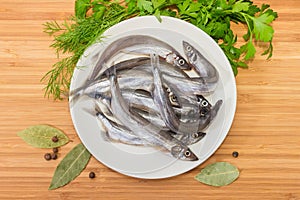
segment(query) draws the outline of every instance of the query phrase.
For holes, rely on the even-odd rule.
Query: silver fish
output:
[[[152,98],[151,95],[144,92],[141,93],[140,90],[133,91],[129,91],[126,90],[122,91],[122,95],[125,101],[128,102],[128,105],[133,108],[139,109],[147,112],[156,113],[158,114],[159,113],[159,109],[158,108],[154,103]]]
[[[123,70],[127,70],[136,69],[134,68],[142,69],[150,73],[152,73],[151,68],[150,58],[148,57],[139,57],[137,58],[133,58],[128,60],[122,61],[113,65],[112,67],[116,67],[114,68],[118,71],[118,75]],[[161,65],[161,69],[162,73],[167,74],[171,76],[178,77],[187,78],[189,77],[184,71],[177,67],[172,65],[164,60],[165,59],[160,59]],[[104,78],[106,72],[104,70],[103,75]]]
[[[112,97],[111,102],[111,107],[113,112],[122,123],[134,133],[134,134],[152,144],[155,146],[161,147],[170,152],[173,157],[183,160],[187,160],[192,161],[198,160],[197,156],[184,144],[166,132],[161,130],[155,126],[151,125],[151,123],[133,112],[130,112],[128,107],[121,94],[118,84],[116,76],[113,72],[108,80],[110,80]]]
[[[121,62],[113,66],[118,70],[119,83],[122,90],[128,88],[132,90],[142,89],[148,91],[152,90],[153,86],[153,80],[149,58],[137,58]],[[109,92],[109,82],[107,78],[102,75],[100,80],[100,78],[93,82],[88,85],[83,86],[73,90],[70,93],[71,105],[75,104],[81,96],[87,95],[93,98],[98,95],[102,95]],[[182,78],[175,82],[176,85],[181,85],[185,88],[194,88],[192,87],[187,87],[185,83],[179,82],[185,80],[184,77],[188,78],[186,74],[181,70],[175,67],[174,67],[162,60],[162,72],[164,72],[164,77],[168,80],[167,84],[172,84],[172,77]],[[189,98],[189,94],[183,95],[183,98]],[[179,105],[175,101],[174,104]],[[129,69],[131,70],[124,70]]]
[[[119,83],[120,87],[123,91],[126,90],[136,91],[137,90],[144,90],[148,91],[152,90],[153,86],[153,79],[152,75],[151,75],[139,68],[134,69],[136,70],[131,70],[127,71],[121,70],[119,73]],[[178,83],[176,81],[175,84],[170,84],[173,90],[176,95],[169,95],[169,99],[171,100],[172,106],[180,107],[176,100],[178,100],[182,107],[185,112],[177,113],[178,114],[185,116],[187,115],[192,116],[200,112],[199,111],[197,104],[198,99],[195,95],[189,96],[182,94],[180,89],[185,88],[185,84],[180,88]],[[109,82],[106,77],[105,79],[96,81],[92,84],[89,87],[72,91],[70,98],[72,103],[78,96],[87,95],[92,98],[98,98],[101,96],[108,98],[110,97],[110,87]],[[133,101],[140,100],[144,99],[138,98],[132,98]],[[136,61],[132,61],[132,63],[137,63]],[[125,62],[126,65],[129,62]],[[169,77],[166,74],[165,77]],[[174,101],[174,97],[177,99]],[[150,107],[154,108],[152,105]],[[190,113],[185,114],[186,112]],[[192,117],[189,118],[193,119]]]
[[[167,62],[177,67],[179,68],[177,69],[190,70],[188,69],[192,68],[184,63],[187,63],[183,58],[178,56],[179,54],[177,51],[174,55],[174,53],[171,53],[175,51],[173,48],[172,51],[165,48],[163,48],[159,46],[153,46],[137,45],[133,45],[133,46],[123,49],[122,52],[129,54],[143,55],[147,55],[156,54],[160,56],[162,58]],[[185,65],[185,67],[183,67],[181,66]]]
[[[132,133],[131,131],[124,127],[119,124],[114,123],[116,122],[111,121],[107,118],[100,112],[97,112],[96,116],[100,121],[102,123],[106,130],[106,134],[105,139],[111,142],[119,142],[125,144],[139,146],[151,146],[151,144],[137,136]],[[183,138],[183,142],[187,145],[195,144],[192,142],[194,141],[190,141],[186,138]],[[182,137],[178,137],[179,135],[178,135],[171,132],[168,133],[178,139],[182,139]],[[201,137],[202,140],[206,135],[206,133],[201,133],[200,137]]]
[[[150,144],[149,143],[142,139],[132,134],[131,131],[130,131],[124,127],[116,124],[105,117],[102,113],[98,112],[96,115],[97,117],[101,122],[104,126],[106,130],[106,139],[107,139],[114,142],[120,142],[126,144],[141,146],[147,146]]]
[[[155,113],[147,112],[143,110],[137,109],[139,108],[129,107],[130,111],[138,114],[145,119],[155,126],[156,126],[162,130],[164,130],[168,131],[169,129],[165,124],[163,120],[161,118],[159,114],[160,113]]]
[[[200,138],[201,134],[198,134],[198,127],[195,126],[195,124],[180,122],[173,109],[166,95],[167,91],[164,89],[161,76],[159,70],[159,61],[157,55],[151,55],[151,63],[153,70],[154,83],[153,98],[155,103],[158,107],[160,111],[161,116],[166,125],[174,132],[179,134],[183,134],[185,139],[183,140],[189,140],[194,139],[196,143],[198,141],[202,138]],[[195,123],[199,123],[197,119]],[[200,120],[200,116],[199,118],[195,118]]]
[[[129,70],[123,74],[120,74],[118,78],[119,78],[119,84],[121,89],[124,90],[139,90],[139,89],[148,91],[152,89],[153,85],[153,77],[148,74],[150,73],[140,70],[136,71],[138,70],[133,71]],[[102,78],[104,79],[97,80],[90,84],[86,86],[80,87],[71,91],[69,97],[71,106],[75,104],[79,99],[80,97],[84,96],[88,96],[91,98],[98,98],[101,96],[110,96],[110,84],[108,79],[106,78]]]
[[[124,72],[124,74],[120,73],[119,77],[120,83],[120,87],[123,91],[126,90],[133,91],[141,89],[150,91],[153,86],[153,77],[146,72],[137,70],[133,70],[135,71],[129,70],[128,72]],[[195,96],[188,96],[180,94],[181,95],[176,97],[179,99],[181,105],[181,111],[183,112],[176,112],[176,114],[182,122],[196,122],[199,116],[200,110],[198,105],[198,98]],[[78,91],[77,96],[84,95],[88,95],[89,97],[97,99],[101,97],[106,98],[110,98],[111,94],[110,93],[110,84],[108,80],[100,80],[88,87]],[[203,117],[203,123],[199,126],[201,131],[203,129],[205,124],[209,124],[204,120],[209,120]],[[172,102],[172,96],[171,98],[172,106],[178,106],[178,102]],[[70,96],[71,100],[69,101],[73,102],[73,98],[77,99],[76,98],[76,92],[74,97]],[[132,98],[132,101],[140,100],[137,98]],[[149,107],[156,108],[151,105],[147,106]],[[179,109],[173,108],[177,111],[179,111],[180,107]],[[143,105],[142,103],[138,105]],[[184,99],[184,104],[183,102]],[[135,102],[130,102],[133,103]]]
[[[184,52],[189,62],[194,68],[201,78],[205,78],[203,79],[208,83],[215,83],[218,81],[219,77],[218,72],[214,66],[195,48],[192,45],[185,41],[183,41],[182,44],[183,44]]]
[[[201,140],[203,139],[206,134],[207,133],[201,132],[194,132],[191,138],[188,134],[183,136],[179,134],[175,133],[169,129],[161,118],[159,114],[160,113],[148,113],[142,110],[134,108],[130,108],[130,110],[135,112],[144,118],[148,121],[152,123],[153,125],[158,127],[162,130],[166,131],[174,137],[184,143],[185,145],[189,145],[197,143]],[[189,122],[191,121],[186,121]]]
[[[180,91],[180,94],[184,96],[186,95],[190,96],[191,95],[198,95],[209,94],[213,92],[216,88],[216,84],[207,82],[202,78],[187,78],[175,77],[167,76],[164,74],[162,75],[163,79],[166,83],[168,85],[172,85],[173,91],[178,90],[176,91]]]
[[[161,59],[160,60],[160,68],[164,82],[164,86],[172,90],[175,96],[169,95],[172,100],[172,104],[174,105],[179,103],[184,104],[186,103],[195,104],[197,100],[195,94],[210,94],[215,88],[215,84],[206,84],[203,80],[202,83],[198,80],[191,79],[185,72],[178,68],[173,66]],[[124,70],[128,70],[128,74],[135,74],[134,70],[143,70],[150,73],[152,77],[152,70],[151,63],[149,58],[135,58],[125,61],[121,62],[113,66],[118,70],[119,74],[124,72]],[[174,96],[179,97],[178,102],[174,101]],[[152,88],[154,85],[147,87],[148,88]],[[144,84],[145,87],[145,82]]]
[[[136,136],[130,131],[121,125],[120,126],[121,122],[113,116],[110,106],[110,99],[106,98],[101,98],[99,99],[95,99],[95,103],[97,114],[101,113],[101,118],[105,117],[106,118],[101,120],[107,131],[106,134],[106,138],[112,141],[118,141],[125,144],[139,145],[143,145],[147,144],[148,147],[152,145],[147,143],[143,140],[140,140],[140,138]],[[182,137],[169,130],[166,126],[164,122],[160,117],[159,112],[146,112],[142,110],[135,108],[130,108],[130,110],[134,111],[154,125],[158,127],[162,130],[166,131],[174,137],[181,141],[187,145],[191,145],[201,140],[194,139],[197,137],[190,138]],[[203,133],[196,133],[202,135],[198,136],[202,139],[207,134]],[[122,133],[125,136],[118,136]],[[129,93],[125,93],[124,97],[125,95]],[[89,112],[91,111],[86,111]]]
[[[172,85],[173,90],[180,90],[183,96],[188,95],[188,96],[196,94],[208,94],[215,89],[215,84],[211,84],[207,83],[203,80],[199,79],[193,79],[188,76],[185,72],[179,69],[160,59],[160,69],[165,83],[168,86]],[[152,73],[151,63],[149,58],[135,58],[129,60],[118,63],[119,64],[114,65],[120,74],[124,70],[143,70]]]
[[[122,123],[112,116],[111,109],[107,105],[108,102],[107,99],[98,99],[94,101],[96,108],[95,107],[97,117],[105,129],[105,135],[104,139],[105,139],[111,142],[119,142],[125,144],[139,146],[151,146],[151,144],[146,141],[135,135],[129,130],[125,127],[120,124]],[[150,122],[166,131],[171,135],[181,141],[186,145],[190,145],[196,143],[198,141],[184,137],[182,137],[166,128],[167,127],[163,128],[164,122],[158,118],[155,118],[152,114],[148,115],[144,112],[138,109],[134,109],[134,112],[136,112]],[[90,114],[94,116],[94,112],[89,110],[85,110]],[[201,133],[200,137],[202,139],[205,137],[206,133]]]
[[[163,130],[167,130],[169,129],[161,117],[159,108],[156,105],[150,95],[151,94],[136,92],[129,92],[125,91],[121,93],[130,107],[130,110],[133,110],[144,118],[149,121],[154,125],[159,127]],[[176,114],[179,118],[179,120],[185,123],[192,123],[198,120],[199,116],[196,112],[198,112],[194,109],[194,105],[190,107],[185,107],[181,108],[173,107]],[[197,132],[193,133],[193,137],[183,137],[175,133],[170,131],[172,135],[183,142],[188,145],[196,143],[200,141],[206,134],[202,132]],[[207,111],[211,105],[207,100],[207,107],[208,105]],[[201,104],[206,105],[205,100],[203,100]],[[206,112],[202,111],[204,109],[201,109],[202,114],[206,114]]]
[[[160,111],[156,104],[154,103],[153,98],[152,98],[150,93],[143,91],[141,94],[141,90],[132,91],[124,90],[123,89],[122,94],[124,99],[128,102],[129,106],[135,108],[148,112],[157,114],[161,112]],[[180,107],[176,102],[176,101],[172,100],[170,96],[169,95],[169,100],[171,103],[176,114],[176,115],[183,116],[191,116],[198,112],[199,114],[199,109],[195,109],[195,105],[191,105],[185,104],[184,107]],[[199,104],[198,100],[196,104]],[[199,105],[196,106],[199,107]]]
[[[184,58],[172,47],[166,43],[153,37],[148,36],[144,35],[129,35],[131,36],[126,36],[119,39],[118,39],[107,46],[106,50],[101,54],[91,75],[88,80],[95,80],[98,75],[100,74],[101,76],[101,71],[103,67],[109,60],[124,49],[130,47],[134,45],[142,45],[146,47],[152,48],[156,47],[155,48],[159,47],[164,50],[164,54],[162,55],[161,56],[172,63],[172,64],[177,66],[181,68],[182,69],[190,69],[190,67]]]
[[[163,78],[167,85],[173,84],[173,89],[177,89],[181,91],[181,94],[185,95],[202,94],[208,94],[215,90],[216,84],[208,83],[202,78],[191,78],[182,70],[178,68],[171,65],[162,59],[160,59],[160,68]],[[151,63],[149,58],[142,57],[140,58],[134,58],[129,60],[123,61],[115,65],[117,71],[125,70],[129,70],[141,69],[146,71],[152,73]]]
[[[214,119],[222,104],[222,100],[217,101],[217,103],[212,107],[206,99],[202,96],[197,96],[199,108],[199,113],[197,113],[191,118],[195,119],[191,121],[190,120],[185,122],[179,120],[178,116],[175,114],[174,110],[170,104],[167,97],[166,92],[162,86],[162,79],[158,69],[159,63],[157,57],[152,56],[154,84],[153,97],[155,103],[159,108],[162,118],[168,127],[173,131],[180,134],[189,134],[191,138],[191,134],[202,130]]]

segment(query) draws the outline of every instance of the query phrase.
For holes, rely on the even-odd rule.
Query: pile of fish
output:
[[[74,104],[82,95],[95,100],[95,116],[102,124],[105,129],[105,136],[107,140],[131,145],[150,146],[162,150],[177,159],[193,161],[198,160],[196,155],[188,146],[198,142],[206,135],[204,131],[217,114],[222,104],[222,100],[218,100],[213,106],[205,97],[214,92],[218,83],[219,75],[216,69],[200,52],[187,42],[182,41],[182,46],[186,59],[182,56],[170,45],[151,36],[143,35],[129,35],[116,40],[107,46],[99,56],[95,66],[88,79],[83,86],[70,92],[70,99]],[[114,63],[120,56],[126,54],[131,55],[126,59]],[[195,76],[188,75],[192,71],[196,72]]]

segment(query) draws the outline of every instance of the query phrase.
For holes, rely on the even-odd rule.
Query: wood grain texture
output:
[[[161,180],[143,180],[127,177],[111,170],[92,158],[88,166],[78,178],[63,188],[53,191],[47,191],[54,171],[57,165],[70,149],[80,142],[73,127],[67,101],[54,101],[44,98],[43,88],[45,85],[39,81],[57,59],[53,51],[49,47],[52,39],[42,32],[42,24],[46,21],[54,19],[63,20],[73,13],[74,0],[14,0],[8,1],[0,0],[0,158],[0,199],[142,199],[291,199],[300,199],[300,66],[300,1],[296,0],[279,1],[275,0],[254,0],[256,4],[269,3],[274,10],[278,12],[279,17],[273,25],[275,30],[274,45],[274,57],[270,60],[266,61],[264,57],[257,56],[251,64],[249,69],[241,70],[236,78],[238,94],[237,110],[233,125],[225,141],[213,156],[197,168],[180,176]],[[35,124],[51,124],[65,131],[73,142],[60,149],[60,155],[57,160],[47,162],[42,157],[48,150],[31,148],[16,135],[18,131]],[[205,166],[216,161],[227,161],[237,166],[241,171],[239,179],[231,185],[219,188],[210,187],[197,182],[192,178]],[[87,175],[91,171],[96,171],[97,178],[90,180]],[[238,151],[240,155],[237,159],[231,156],[232,151]],[[236,32],[242,35],[242,27],[236,27]]]

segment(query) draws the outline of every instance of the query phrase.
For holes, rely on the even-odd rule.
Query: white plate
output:
[[[192,151],[198,156],[199,161],[181,161],[159,151],[149,147],[140,147],[108,142],[101,135],[103,130],[96,118],[86,112],[86,109],[93,109],[93,102],[87,98],[83,98],[74,105],[70,106],[70,111],[75,128],[81,140],[86,147],[95,158],[108,167],[123,174],[134,177],[154,179],[172,177],[188,171],[198,166],[211,156],[221,144],[225,138],[231,126],[234,117],[236,106],[236,88],[235,81],[230,64],[222,51],[216,42],[200,29],[187,22],[175,18],[167,17],[162,17],[161,24],[154,16],[147,16],[143,17],[136,17],[122,22],[108,29],[103,35],[106,36],[101,43],[97,43],[88,48],[76,66],[87,66],[75,69],[70,88],[72,90],[81,86],[91,72],[98,57],[108,44],[117,39],[128,35],[141,34],[152,36],[157,38],[171,45],[183,56],[182,40],[189,42],[208,58],[216,67],[220,75],[219,82],[216,91],[208,97],[209,101],[213,104],[220,99],[224,100],[222,106],[217,116],[205,132],[207,133],[206,137],[200,142],[191,146]]]

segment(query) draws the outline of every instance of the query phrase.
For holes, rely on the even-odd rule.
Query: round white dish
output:
[[[218,85],[214,93],[207,98],[214,105],[217,100],[222,99],[223,103],[216,117],[205,131],[207,134],[203,140],[196,144],[190,146],[191,150],[198,156],[199,161],[184,161],[176,159],[156,149],[149,147],[132,146],[119,143],[114,143],[106,141],[102,136],[103,129],[96,117],[90,114],[85,110],[93,110],[94,103],[91,99],[83,98],[75,104],[70,104],[70,112],[76,131],[82,142],[95,158],[108,167],[123,174],[138,178],[154,179],[172,177],[186,172],[198,166],[206,160],[219,148],[226,136],[232,124],[236,107],[236,88],[235,79],[230,64],[225,55],[216,42],[204,32],[193,25],[182,20],[170,17],[162,17],[162,22],[160,22],[153,16],[147,16],[143,17],[136,17],[122,22],[108,29],[103,35],[104,37],[100,43],[96,43],[87,49],[77,64],[78,68],[75,69],[71,82],[70,91],[81,86],[90,74],[98,57],[108,44],[119,38],[130,35],[142,34],[152,36],[166,42],[172,46],[183,56],[182,40],[187,41],[199,50],[217,69],[220,75]]]

